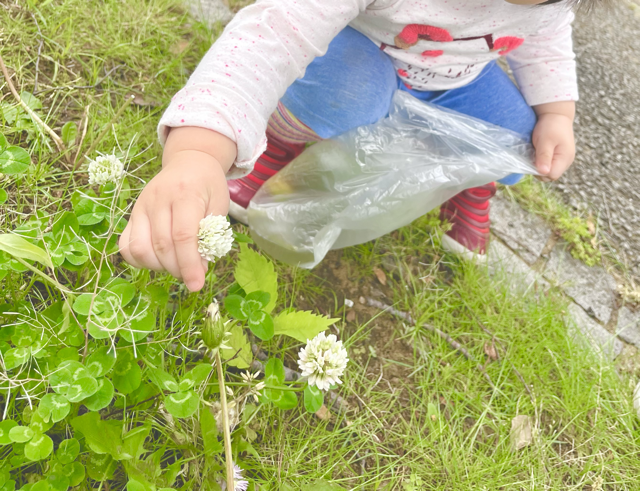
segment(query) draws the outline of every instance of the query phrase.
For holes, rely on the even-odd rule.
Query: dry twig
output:
[[[90,85],[71,85],[55,87],[50,87],[42,90],[37,93],[44,93],[62,90],[90,89],[97,89],[99,85],[111,76],[111,74],[119,68],[126,66],[121,64],[112,68],[101,78],[97,80],[94,84]],[[37,94],[34,91],[34,95]]]
[[[443,339],[454,349],[460,353],[469,360],[477,363],[474,356],[457,341],[452,338],[446,333],[433,326],[425,323],[420,326],[431,332],[436,334]],[[366,298],[367,305],[385,311],[410,323],[415,325],[415,322],[410,314],[396,309],[372,298]],[[482,365],[478,363],[476,367],[482,374],[492,388],[496,389],[495,385]]]
[[[484,323],[480,320],[478,316],[470,307],[464,300],[460,294],[456,292],[456,294],[463,302],[468,311],[470,312],[480,327],[484,332],[492,337],[492,340],[496,341],[499,347],[503,350],[504,354],[504,358],[507,359],[506,355],[507,351],[505,346],[495,336],[492,331],[489,330]],[[513,363],[510,360],[509,363],[517,377],[522,383],[526,391],[530,397],[533,402],[533,395],[529,387],[521,373],[517,369]]]
[[[3,59],[0,55],[0,69],[2,72],[9,88],[15,99],[20,105],[29,115],[34,122],[41,127],[44,131],[48,133],[53,140],[60,153],[65,153],[66,148],[62,140],[34,111],[24,102],[15,88],[12,82]]]

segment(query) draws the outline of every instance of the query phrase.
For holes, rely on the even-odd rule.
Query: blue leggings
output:
[[[462,87],[444,91],[419,91],[408,88],[399,78],[390,57],[382,51],[369,38],[348,26],[332,41],[326,54],[316,59],[309,65],[303,78],[297,80],[291,85],[282,99],[282,103],[296,117],[323,138],[331,138],[359,126],[374,123],[388,115],[393,94],[397,89],[404,90],[420,100],[429,102],[485,121],[518,132],[530,141],[532,132],[537,120],[534,112],[524,99],[519,90],[495,62],[490,63],[474,81]],[[513,174],[501,180],[503,184],[514,184],[522,178],[522,174]]]

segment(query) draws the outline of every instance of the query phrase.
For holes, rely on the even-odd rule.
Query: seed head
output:
[[[202,341],[205,346],[214,353],[220,349],[231,349],[224,344],[230,333],[227,329],[227,325],[231,322],[221,318],[219,311],[219,306],[217,300],[213,299],[212,303],[207,307],[207,314],[204,320],[204,325],[202,329]]]

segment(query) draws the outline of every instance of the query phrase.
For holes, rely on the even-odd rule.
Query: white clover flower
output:
[[[261,392],[265,387],[266,385],[264,381],[259,382],[253,386],[253,383],[261,373],[257,371],[252,374],[248,371],[244,371],[241,375],[243,379],[249,386],[249,391],[246,397],[252,397],[256,403],[259,402],[259,397],[261,396]]]
[[[228,253],[232,246],[233,240],[233,232],[228,221],[225,216],[208,215],[200,221],[200,228],[198,234],[198,251],[202,257],[212,262]]]
[[[339,377],[343,374],[348,361],[346,349],[342,345],[342,341],[338,341],[335,335],[326,336],[323,331],[313,339],[307,341],[306,347],[300,350],[298,364],[302,372],[302,376],[308,377],[308,384],[317,386],[321,390],[327,390],[334,384],[341,384]]]
[[[95,160],[91,160],[88,167],[89,181],[89,185],[104,185],[111,182],[116,184],[120,179],[124,172],[124,164],[114,155],[100,155]]]
[[[234,491],[246,491],[248,488],[249,482],[243,479],[242,470],[238,465],[234,464]],[[218,479],[218,483],[221,487],[222,491],[226,491],[227,487],[225,479]]]
[[[248,488],[249,482],[243,479],[242,469],[234,463],[234,483],[235,491],[246,491]]]

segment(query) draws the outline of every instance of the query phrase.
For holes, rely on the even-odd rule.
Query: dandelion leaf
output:
[[[304,343],[313,338],[319,333],[324,331],[331,325],[340,319],[334,318],[330,318],[314,314],[308,311],[297,311],[295,312],[284,312],[274,318],[275,334],[286,335]]]
[[[9,233],[0,234],[0,250],[5,252],[17,258],[27,260],[36,261],[46,266],[53,267],[53,265],[49,256],[43,249],[29,242],[25,239],[17,235]]]
[[[124,436],[122,449],[118,457],[119,460],[132,459],[139,460],[140,456],[145,452],[144,443],[151,430],[151,426],[147,424],[148,425],[142,425],[132,429]]]
[[[246,243],[241,243],[240,248],[239,259],[236,265],[234,274],[237,282],[247,294],[258,291],[267,292],[270,296],[269,302],[264,309],[265,312],[270,313],[276,305],[277,297],[277,275],[274,268],[273,263],[263,256],[248,247]]]
[[[215,454],[221,453],[223,449],[223,445],[219,440],[217,427],[215,419],[210,410],[206,409],[200,413],[200,427],[202,435],[204,450],[205,454],[209,456]]]
[[[72,419],[70,422],[75,431],[81,433],[85,438],[86,445],[94,452],[98,454],[109,454],[117,458],[120,449],[122,445],[122,440],[121,436],[122,430],[122,422],[115,420],[101,420],[100,415],[96,412],[90,412]]]
[[[245,334],[240,326],[236,325],[230,329],[230,337],[225,341],[225,345],[229,346],[229,349],[221,349],[221,355],[228,365],[241,369],[245,369],[250,367],[253,357],[250,343],[249,343]]]

